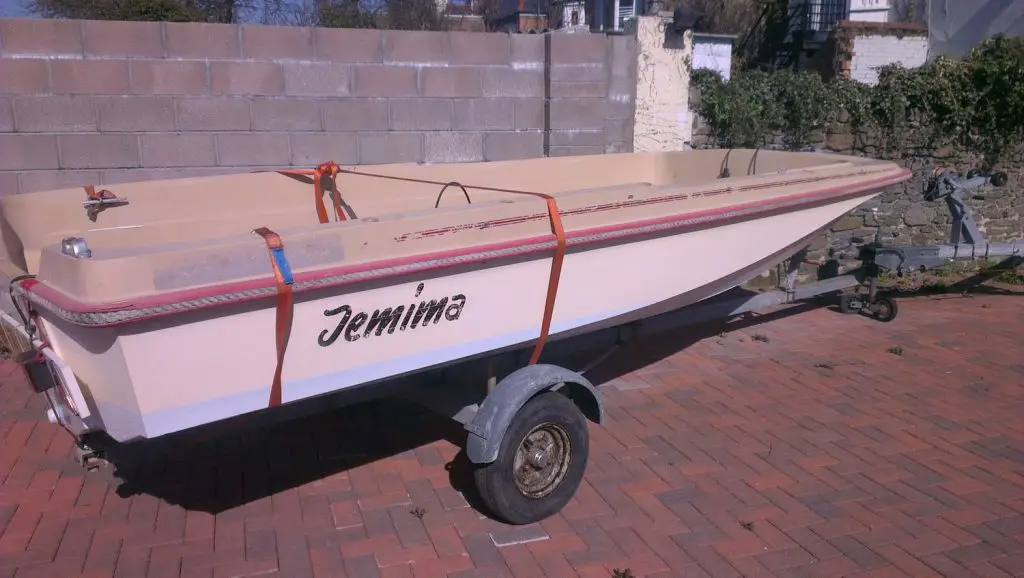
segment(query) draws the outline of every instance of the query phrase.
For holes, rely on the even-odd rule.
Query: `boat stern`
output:
[[[8,359],[21,365],[33,390],[44,395],[50,406],[46,412],[49,422],[63,426],[77,438],[101,428],[84,396],[77,378],[69,365],[48,346],[38,339],[34,339],[22,324],[6,312],[0,312],[0,342]]]

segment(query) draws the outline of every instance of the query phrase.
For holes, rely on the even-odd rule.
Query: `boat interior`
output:
[[[348,167],[324,182],[324,211],[317,213],[312,172],[273,171],[95,186],[93,197],[82,187],[6,196],[0,199],[2,238],[0,265],[8,278],[30,272],[70,293],[87,293],[88,301],[206,284],[203,280],[265,276],[267,264],[265,252],[248,266],[237,266],[239,246],[259,248],[252,229],[264,226],[280,234],[288,247],[299,245],[292,267],[298,270],[395,257],[552,234],[549,220],[523,217],[547,214],[546,200],[521,192],[540,193],[555,197],[567,232],[677,214],[683,214],[857,183],[896,174],[902,169],[891,163],[844,155],[737,149],[715,149],[656,153],[633,153],[453,164],[397,164]],[[61,241],[72,236],[86,239],[92,259],[72,259],[61,254]],[[102,279],[127,275],[134,270],[148,280],[108,292]],[[620,210],[587,211],[587,207],[612,207],[627,200],[673,196],[673,200],[650,206],[635,202]],[[477,224],[515,218],[525,222],[485,231]],[[429,236],[430,231],[466,227],[467,234]],[[335,213],[335,200],[345,214],[341,223]],[[221,271],[216,275],[199,273],[197,268]],[[95,274],[83,275],[79,269],[87,266]]]

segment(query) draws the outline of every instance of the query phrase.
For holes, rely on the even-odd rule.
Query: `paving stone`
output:
[[[1020,301],[1012,296],[978,296],[970,300],[903,300],[899,320],[884,325],[824,309],[759,316],[756,327],[740,323],[628,342],[589,374],[595,384],[633,384],[605,389],[608,422],[592,430],[590,464],[577,497],[560,513],[539,524],[512,528],[475,511],[476,501],[446,465],[456,454],[452,422],[395,400],[380,400],[216,438],[179,441],[160,450],[125,448],[115,471],[83,472],[73,461],[70,436],[44,418],[46,401],[31,391],[15,364],[0,362],[0,576],[382,576],[609,576],[614,568],[649,577],[869,575],[1016,575],[1024,571],[1024,485],[1016,455],[1024,449],[1019,413],[1024,394],[1017,330]],[[176,143],[142,142],[143,157],[150,155]],[[180,144],[180,148],[209,156],[210,142]],[[984,393],[964,387],[965,383],[991,383]],[[906,350],[898,359],[885,351],[896,343]],[[825,359],[834,362],[827,372],[815,366]],[[417,155],[425,133],[414,133]],[[428,152],[438,148],[426,132]]]

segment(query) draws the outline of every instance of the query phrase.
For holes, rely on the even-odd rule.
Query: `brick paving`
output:
[[[140,454],[88,474],[73,463],[71,437],[41,418],[43,406],[11,363],[0,368],[0,577],[221,577],[254,576],[365,578],[531,576],[571,577],[832,576],[1024,576],[1024,349],[1017,342],[1024,303],[1013,295],[904,300],[900,317],[888,325],[823,309],[784,312],[703,331],[683,331],[624,346],[593,373],[606,393],[608,425],[592,428],[591,463],[577,497],[563,512],[535,526],[507,527],[481,515],[463,498],[464,469],[457,464],[459,428],[413,408],[385,401],[341,409],[249,433],[198,441],[186,452]]]

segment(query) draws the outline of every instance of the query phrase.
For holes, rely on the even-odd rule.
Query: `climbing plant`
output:
[[[775,145],[797,150],[821,142],[828,133],[845,132],[854,136],[852,147],[881,157],[910,158],[945,150],[975,156],[991,167],[1019,150],[1024,142],[1024,38],[993,37],[976,47],[967,57],[959,61],[941,57],[913,70],[893,64],[880,69],[878,84],[868,85],[847,79],[824,80],[818,72],[781,70],[770,72],[755,70],[737,72],[729,83],[709,70],[696,70],[692,78],[701,96],[694,109],[706,125],[710,144],[722,147],[752,147]]]

